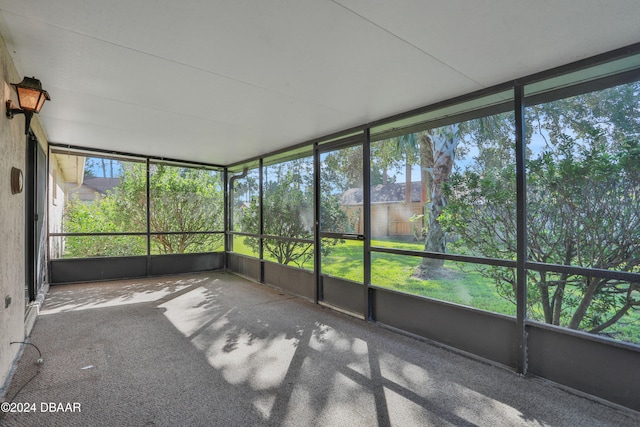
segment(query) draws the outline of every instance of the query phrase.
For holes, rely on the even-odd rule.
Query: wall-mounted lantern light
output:
[[[6,115],[9,119],[13,118],[15,114],[25,114],[25,134],[28,134],[31,119],[34,113],[39,113],[45,101],[51,99],[46,90],[42,89],[41,81],[33,77],[32,78],[24,77],[23,81],[17,84],[10,84],[15,87],[18,97],[19,108],[16,108],[11,100],[6,100]]]

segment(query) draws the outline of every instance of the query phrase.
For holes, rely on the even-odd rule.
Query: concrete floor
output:
[[[41,350],[45,364],[35,365],[39,353],[31,346],[26,346],[3,400],[27,405],[37,412],[5,414],[0,424],[10,426],[177,426],[427,426],[431,425],[478,426],[640,426],[640,415],[568,393],[540,379],[525,379],[505,370],[309,303],[227,273],[214,272],[149,279],[52,287],[29,340]]]

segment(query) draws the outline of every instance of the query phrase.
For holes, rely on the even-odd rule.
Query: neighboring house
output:
[[[106,195],[108,191],[111,191],[120,184],[120,178],[111,178],[99,177],[85,176],[80,185],[70,185],[68,189],[67,188],[69,200],[75,195],[77,196],[79,201],[86,202],[91,202]]]
[[[371,203],[405,203],[405,193],[406,183],[392,183],[388,184],[379,184],[371,187]],[[355,205],[363,203],[363,193],[361,188],[352,188],[343,193],[340,201],[342,205]],[[421,181],[411,182],[411,203],[420,203],[421,191]]]
[[[405,195],[406,183],[381,184],[371,187],[371,238],[391,238],[410,239],[420,235],[423,225],[422,220],[411,221],[412,217],[423,214],[423,206],[420,201],[421,195],[421,182],[411,182],[411,199],[409,203],[405,203]],[[349,217],[353,218],[354,232],[363,234],[363,213],[361,208],[363,203],[363,192],[361,188],[352,188],[344,192],[341,197],[340,202]]]

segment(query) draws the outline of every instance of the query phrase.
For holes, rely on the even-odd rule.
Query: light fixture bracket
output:
[[[6,116],[10,119],[11,119],[17,114],[24,114],[26,113],[22,109],[18,108],[13,104],[12,100],[7,100],[6,103]]]
[[[25,114],[25,134],[26,136],[29,132],[31,119],[33,115],[33,112],[23,110],[19,108],[16,108],[12,101],[9,99],[6,103],[6,115],[9,119],[13,119],[16,114]]]

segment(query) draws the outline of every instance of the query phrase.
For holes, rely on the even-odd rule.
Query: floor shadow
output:
[[[40,374],[26,383],[34,369],[33,361],[23,355],[7,395],[22,401],[82,402],[83,414],[8,414],[2,422],[7,425],[39,424],[200,425],[353,426],[436,425],[636,425],[638,421],[627,414],[534,381],[522,379],[511,372],[454,353],[304,301],[226,273],[206,273],[144,281],[124,281],[120,284],[86,284],[53,291],[44,308],[50,313],[38,319],[31,338],[42,350],[46,362]]]

